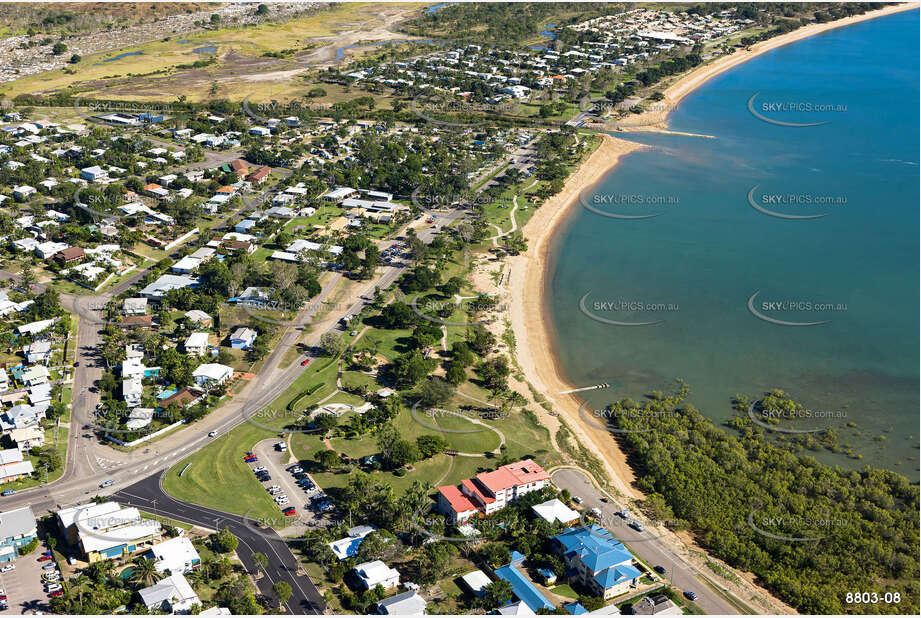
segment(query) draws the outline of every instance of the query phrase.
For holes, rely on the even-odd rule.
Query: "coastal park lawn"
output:
[[[316,383],[323,386],[298,403],[298,409],[315,403],[335,391],[336,365],[321,358],[315,367],[310,367],[277,399],[251,422],[245,422],[190,456],[180,461],[165,473],[163,479],[164,490],[177,499],[240,515],[248,513],[251,518],[263,518],[267,521],[276,521],[280,510],[243,460],[243,455],[261,440],[281,436],[285,425],[296,419],[286,412],[286,405]],[[179,474],[188,466],[180,479]]]

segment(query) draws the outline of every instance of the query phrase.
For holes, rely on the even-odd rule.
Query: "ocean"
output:
[[[918,480],[919,374],[919,62],[918,11],[909,11],[832,30],[763,54],[716,77],[685,98],[668,118],[672,130],[714,136],[708,138],[649,134],[615,134],[650,146],[627,156],[584,196],[554,237],[546,292],[561,370],[576,387],[608,382],[612,386],[585,397],[595,407],[626,397],[638,399],[683,379],[691,388],[690,402],[719,424],[733,416],[732,399],[737,393],[756,401],[768,389],[783,388],[806,407],[796,418],[781,418],[774,436],[832,428],[859,458],[829,451],[802,451],[826,463],[858,468],[868,465],[887,468]]]

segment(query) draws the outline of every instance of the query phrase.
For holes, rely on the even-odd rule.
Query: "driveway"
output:
[[[624,507],[611,496],[596,488],[582,471],[570,469],[559,469],[551,475],[552,482],[559,488],[569,490],[572,496],[582,498],[585,511],[598,507],[602,512],[601,524],[611,532],[613,536],[624,543],[633,554],[652,566],[660,565],[666,569],[664,578],[681,591],[692,590],[698,594],[697,605],[709,614],[737,615],[739,610],[717,595],[711,588],[711,578],[706,578],[671,549],[667,543],[660,539],[655,529],[643,518],[630,513],[630,519],[623,519],[618,514]],[[647,528],[642,532],[638,532],[626,525],[633,519],[640,519]],[[607,497],[607,503],[601,500],[602,496]]]

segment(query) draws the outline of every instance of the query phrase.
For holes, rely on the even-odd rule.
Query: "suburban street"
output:
[[[633,553],[651,566],[659,565],[667,569],[664,578],[680,591],[694,591],[699,596],[695,603],[708,614],[738,614],[738,609],[714,593],[712,589],[713,581],[687,562],[658,537],[655,530],[648,527],[641,533],[628,526],[630,519],[621,518],[618,514],[624,507],[611,496],[595,487],[581,470],[569,469],[558,469],[551,476],[552,481],[558,488],[568,490],[572,496],[579,496],[583,501],[582,507],[587,511],[598,507],[602,513],[601,522],[616,538],[624,543]],[[629,518],[636,519],[632,511]],[[604,495],[608,502],[601,500]]]
[[[145,511],[215,530],[227,526],[240,541],[236,552],[249,573],[256,573],[257,569],[251,555],[258,552],[268,557],[268,565],[263,576],[257,582],[263,595],[273,597],[272,585],[279,581],[286,581],[291,585],[292,595],[284,607],[289,614],[322,614],[326,606],[322,596],[308,576],[299,572],[297,560],[291,552],[285,541],[270,528],[261,528],[257,530],[253,522],[249,522],[240,516],[176,500],[164,492],[160,485],[160,474],[154,474],[114,494],[112,498],[122,504],[136,507]]]

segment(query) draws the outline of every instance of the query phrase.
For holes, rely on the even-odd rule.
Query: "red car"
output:
[[[305,366],[309,365],[312,359],[308,358],[306,358],[301,362],[301,366]]]
[[[293,507],[288,507],[283,510],[283,514],[287,516],[295,516],[296,514],[296,509]]]
[[[41,555],[37,560],[37,561],[42,562],[46,561],[51,560],[51,556],[47,555]]]
[[[6,601],[7,599],[7,595],[3,594],[0,594],[0,601]]]
[[[50,597],[59,597],[64,595],[63,590],[57,590],[50,593],[49,594]]]

